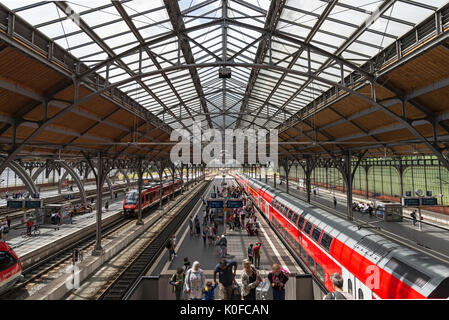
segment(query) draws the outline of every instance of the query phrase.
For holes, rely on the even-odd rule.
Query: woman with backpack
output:
[[[272,269],[272,273],[271,271],[268,275],[268,279],[271,284],[273,296],[273,300],[285,300],[285,285],[289,278],[287,273],[285,271],[281,270],[281,268],[279,264],[273,264]]]

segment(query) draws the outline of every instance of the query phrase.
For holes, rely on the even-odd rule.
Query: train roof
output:
[[[0,251],[9,251],[11,248],[4,242],[0,242]]]
[[[288,203],[288,207],[301,214],[305,213],[304,218],[354,250],[382,268],[390,272],[395,274],[395,276],[421,292],[429,293],[444,279],[449,277],[449,265],[436,258],[422,253],[410,247],[390,239],[374,231],[365,229],[359,229],[356,223],[346,220],[304,201],[269,186],[262,182],[246,176],[245,177],[250,183],[266,192],[285,205]],[[407,279],[412,274],[420,279],[428,277],[429,281],[424,285],[420,285]]]

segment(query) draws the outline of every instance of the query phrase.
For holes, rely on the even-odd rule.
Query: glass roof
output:
[[[258,127],[276,128],[339,81],[361,66],[449,2],[449,0],[385,0],[287,0],[278,9],[268,0],[191,0],[169,1],[124,0],[120,1],[92,0],[59,2],[6,0],[2,3],[69,52],[90,67],[101,66],[95,71],[112,84],[122,81],[118,87],[156,116],[174,128],[187,128],[193,120],[202,120],[205,128],[211,126],[218,129]],[[220,63],[225,61],[231,63],[232,77],[228,79],[219,79],[218,74]],[[311,71],[324,81],[311,80],[306,74]],[[343,65],[334,61],[336,56],[344,61]],[[269,40],[267,30],[273,30],[273,36]],[[105,59],[113,59],[111,64],[103,64]],[[270,10],[280,10],[273,16]],[[194,62],[197,66],[185,68]],[[136,78],[140,72],[146,76]],[[266,66],[254,68],[254,64],[261,65]],[[294,72],[284,72],[285,68]]]

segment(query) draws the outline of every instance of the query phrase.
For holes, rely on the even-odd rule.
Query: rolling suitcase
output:
[[[270,289],[270,283],[268,282],[261,282],[256,289],[256,300],[268,300],[269,297],[268,297]]]

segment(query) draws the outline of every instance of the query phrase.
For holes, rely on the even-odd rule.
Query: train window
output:
[[[358,298],[359,300],[363,300],[364,298],[363,292],[361,288],[359,288],[358,291]]]
[[[422,288],[431,278],[425,274],[406,264],[402,262],[395,258],[392,258],[385,266],[390,269],[401,277],[404,277],[408,281]]]
[[[348,279],[348,294],[349,292],[352,296],[353,292],[353,288],[351,279]]]
[[[298,214],[296,213],[294,213],[292,218],[292,222],[296,225],[297,220],[298,218]]]
[[[312,239],[318,243],[319,241],[319,240],[321,233],[322,230],[316,227],[314,227],[311,235]]]
[[[316,274],[321,282],[324,283],[325,281],[325,273],[323,268],[317,263],[316,264]]]
[[[307,221],[304,228],[304,232],[308,235],[309,235],[313,225],[308,221]]]
[[[13,266],[17,263],[17,260],[8,252],[4,251],[0,251],[0,271],[3,271]]]
[[[295,243],[295,249],[299,254],[300,250],[300,246],[298,242],[296,240]]]
[[[312,256],[310,255],[308,255],[307,258],[307,264],[312,272],[314,273],[315,271],[315,262]]]
[[[135,204],[137,201],[138,200],[138,196],[137,192],[131,192],[127,194],[125,204]]]
[[[150,194],[146,194],[145,197],[147,203],[149,200]]]
[[[331,244],[333,240],[333,237],[324,232],[321,239],[320,245],[327,251],[331,250],[330,249]]]
[[[291,219],[293,212],[292,210],[289,210],[287,217],[290,221]]]
[[[302,247],[300,248],[301,250],[301,259],[305,262],[306,262],[307,254],[306,250]]]
[[[298,221],[298,227],[301,231],[304,225],[305,219],[305,218],[301,216]]]

